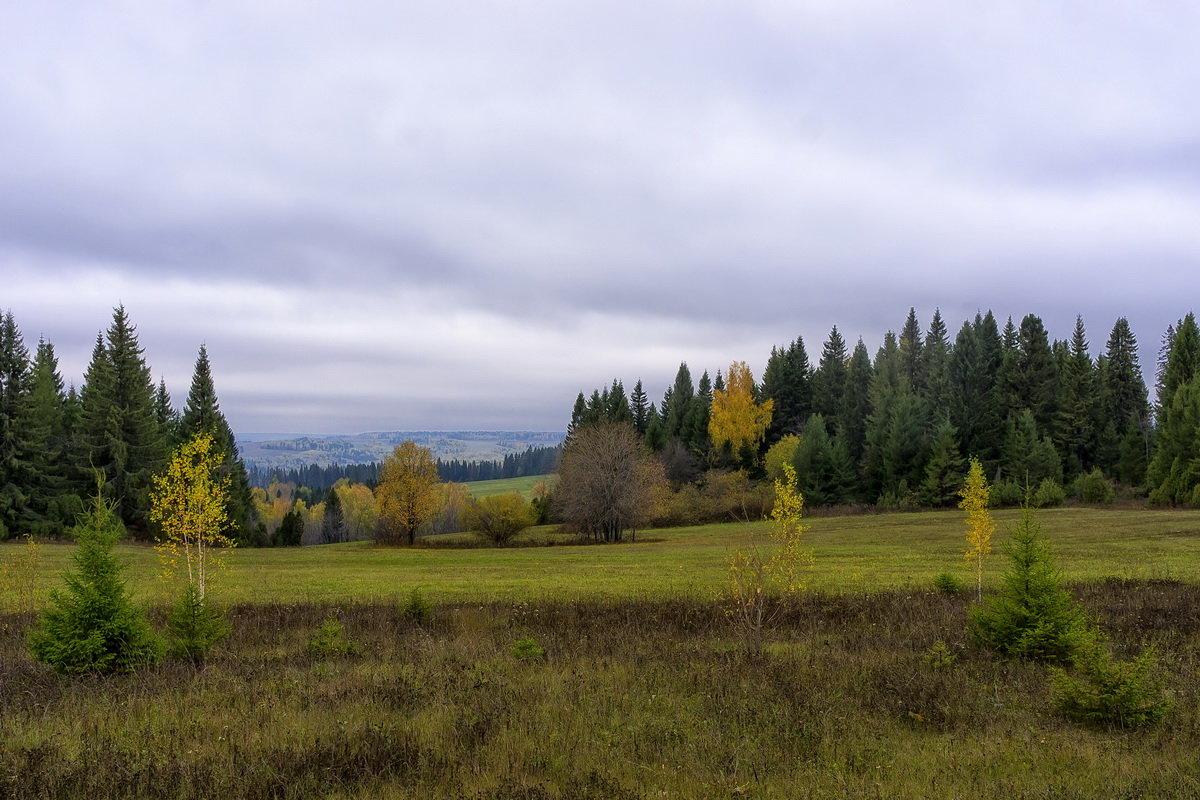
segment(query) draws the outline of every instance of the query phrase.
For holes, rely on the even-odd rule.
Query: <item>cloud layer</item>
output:
[[[1150,361],[1165,325],[1190,310],[1200,277],[1200,109],[1194,101],[1200,10],[1180,5],[997,3],[618,2],[606,4],[311,3],[199,4],[29,4],[8,13],[0,39],[0,308],[11,308],[29,339],[44,333],[57,344],[68,376],[78,381],[95,335],[119,301],[132,313],[152,364],[182,398],[198,343],[208,342],[224,407],[236,429],[342,432],[389,428],[562,428],[574,394],[620,376],[661,392],[683,359],[697,372],[744,358],[760,371],[771,345],[803,335],[814,357],[831,325],[872,345],[914,305],[925,322],[938,306],[953,327],[982,307],[1006,314],[1040,313],[1053,335],[1065,337],[1080,312],[1098,348],[1116,316],[1128,315]]]

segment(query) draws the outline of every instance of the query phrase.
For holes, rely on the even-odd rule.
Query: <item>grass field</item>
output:
[[[550,484],[557,476],[547,474],[521,477],[469,482],[464,484],[475,498],[518,492],[528,499],[534,486],[540,482]]]
[[[612,545],[451,549],[423,548],[384,549],[367,542],[299,548],[237,550],[229,554],[228,569],[215,580],[217,595],[228,602],[377,601],[420,588],[433,599],[470,601],[617,598],[713,597],[726,585],[726,559],[734,549],[764,540],[768,523],[733,523],[643,531],[636,542]],[[961,511],[812,518],[806,537],[814,557],[806,584],[821,591],[856,592],[927,586],[936,574],[947,571],[970,577],[962,555],[964,527]],[[1174,578],[1194,582],[1200,577],[1200,511],[1063,508],[1038,512],[1068,580],[1084,580],[1112,576],[1131,578]],[[129,585],[138,596],[153,604],[165,600],[156,553],[145,545],[121,545]],[[58,575],[69,566],[72,544],[43,545],[37,590],[40,597],[59,582]],[[995,582],[1006,561],[998,550],[988,559],[986,581]],[[999,542],[1018,512],[999,511]],[[12,558],[22,546],[12,542],[0,546],[0,564]],[[1,607],[13,608],[13,592],[5,591]],[[535,529],[527,535],[546,537],[546,531]]]
[[[1200,587],[1196,579],[1200,512],[1060,509],[1038,513],[1074,591],[1122,658],[1155,645],[1174,707],[1162,726],[1140,732],[1083,727],[1054,713],[1044,666],[1002,660],[972,644],[965,628],[969,594],[943,595],[929,589],[932,576],[948,570],[967,580],[959,512],[814,518],[807,536],[815,557],[806,595],[784,607],[761,658],[747,655],[719,600],[729,551],[764,538],[765,524],[730,524],[645,532],[635,544],[549,547],[380,549],[368,544],[234,551],[216,593],[229,608],[233,632],[201,670],[176,660],[129,675],[75,679],[58,676],[32,660],[24,643],[31,615],[0,609],[0,798],[62,800],[79,797],[381,800],[539,800],[955,798],[1030,800],[1105,798],[1184,800],[1200,796]],[[123,545],[129,583],[162,626],[164,593],[154,552],[148,547]],[[357,646],[349,656],[311,651],[307,643],[331,614]],[[43,545],[38,602],[70,561],[72,545]],[[419,625],[399,605],[413,587],[434,601],[432,620]],[[998,552],[989,559],[988,582],[994,585],[1006,559]],[[11,561],[22,545],[0,545],[0,559]],[[938,641],[946,646],[935,662],[927,656]],[[1003,511],[1001,529],[1016,516]]]

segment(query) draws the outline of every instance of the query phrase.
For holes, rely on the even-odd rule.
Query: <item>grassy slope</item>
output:
[[[534,486],[540,482],[548,483],[554,479],[554,475],[537,475],[517,478],[513,478],[468,482],[464,484],[475,498],[518,492],[528,498]]]
[[[763,541],[767,523],[736,523],[647,531],[636,544],[492,549],[381,549],[367,543],[288,549],[242,550],[230,554],[228,571],[217,577],[218,595],[229,601],[371,600],[390,597],[418,586],[436,600],[506,600],[597,597],[715,596],[726,583],[726,558],[733,549]],[[905,586],[926,586],[935,575],[946,570],[970,578],[963,556],[963,523],[960,511],[811,519],[807,539],[815,556],[808,582],[811,588],[833,591],[872,591]],[[1200,538],[1200,511],[1143,511],[1059,508],[1038,513],[1069,581],[1107,576],[1196,578],[1195,548]],[[128,566],[125,577],[138,596],[159,603],[164,597],[157,556],[148,546],[124,545],[119,549]],[[71,545],[43,545],[40,594],[60,583],[56,576],[70,564]],[[986,580],[994,582],[1007,561],[998,551],[989,558]],[[0,544],[0,564],[14,556],[20,544]],[[998,512],[1001,531],[1015,519],[1015,511]],[[13,607],[12,591],[0,595],[0,607]]]

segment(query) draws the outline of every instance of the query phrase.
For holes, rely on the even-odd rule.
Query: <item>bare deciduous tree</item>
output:
[[[605,542],[620,541],[625,530],[634,531],[646,523],[654,511],[655,489],[665,482],[662,465],[647,449],[630,423],[597,422],[585,426],[574,432],[566,444],[560,466],[555,502],[563,519],[584,534]]]

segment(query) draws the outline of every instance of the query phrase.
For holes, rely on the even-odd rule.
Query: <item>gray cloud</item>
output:
[[[1187,311],[1200,265],[1200,111],[1194,102],[1196,8],[1164,5],[1154,13],[1122,3],[1056,4],[669,2],[584,5],[388,3],[239,4],[38,4],[10,10],[0,40],[0,307],[12,307],[27,336],[49,335],[76,381],[112,305],[124,300],[138,323],[151,361],[181,398],[199,342],[209,343],[225,408],[236,428],[350,432],[368,428],[561,427],[573,395],[619,375],[661,392],[680,360],[711,371],[743,358],[760,371],[770,347],[803,335],[814,358],[831,325],[874,346],[915,305],[925,323],[938,305],[953,330],[977,309],[1040,314],[1059,337],[1084,313],[1096,349],[1117,315],[1129,315],[1149,364],[1164,326]]]

